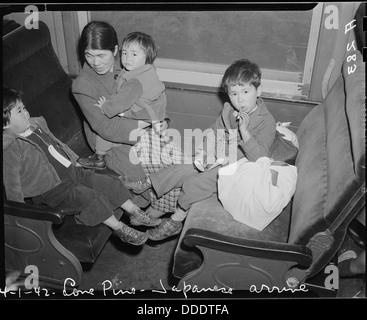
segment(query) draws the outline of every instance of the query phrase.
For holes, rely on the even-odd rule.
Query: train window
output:
[[[310,83],[322,14],[322,4],[318,4],[312,10],[292,11],[181,11],[92,11],[88,12],[88,20],[99,20],[108,21],[116,28],[120,41],[128,33],[134,31],[141,31],[149,34],[153,37],[159,48],[159,57],[155,63],[159,75],[162,80],[167,82],[212,87],[218,87],[223,74],[227,66],[236,60],[245,57],[258,63],[263,71],[263,93],[273,96],[307,99],[307,89]]]
[[[180,88],[192,87],[196,90],[198,85],[203,90],[217,91],[226,67],[236,59],[246,57],[258,63],[263,72],[263,96],[289,100],[300,100],[314,102],[322,101],[323,96],[335,81],[342,63],[352,32],[346,32],[347,27],[353,25],[355,11],[359,3],[348,3],[305,3],[300,11],[298,3],[291,6],[294,11],[274,9],[270,2],[264,10],[246,11],[246,4],[239,11],[234,4],[232,11],[206,10],[198,11],[183,11],[163,9],[154,11],[139,10],[133,11],[124,10],[125,6],[116,6],[106,5],[104,10],[98,10],[100,6],[76,6],[80,10],[92,8],[96,11],[69,11],[75,6],[61,6],[66,11],[43,11],[39,16],[49,27],[53,46],[65,70],[72,76],[76,76],[80,71],[81,66],[77,56],[77,45],[82,29],[90,20],[102,20],[110,22],[117,30],[120,41],[129,32],[139,30],[151,34],[159,47],[159,56],[155,63],[159,77],[168,85]],[[29,13],[15,12],[7,15],[22,25]],[[129,5],[130,10],[135,10],[135,5]]]

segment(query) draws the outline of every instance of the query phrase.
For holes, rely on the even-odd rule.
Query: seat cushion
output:
[[[291,204],[289,203],[279,216],[274,220],[263,230],[259,231],[235,220],[226,210],[225,212],[216,195],[206,200],[198,202],[192,206],[186,219],[175,251],[174,258],[173,274],[180,278],[189,272],[199,267],[202,262],[202,257],[198,251],[187,247],[183,242],[184,235],[189,228],[196,228],[234,237],[256,240],[287,243],[290,220],[290,210]]]

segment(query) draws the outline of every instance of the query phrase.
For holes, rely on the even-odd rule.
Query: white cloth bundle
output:
[[[284,139],[291,141],[297,148],[298,150],[299,148],[299,144],[297,135],[292,131],[288,128],[290,126],[291,122],[277,122],[276,125],[276,130],[280,133],[284,135]]]
[[[297,167],[283,163],[285,166],[276,165],[276,162],[267,157],[261,157],[255,162],[251,162],[244,158],[219,170],[218,187],[218,196],[225,210],[229,212],[235,219],[249,226],[258,230],[262,230],[272,221],[277,217],[288,203],[295,192],[297,176]],[[270,168],[278,172],[276,186],[272,182],[272,175]]]

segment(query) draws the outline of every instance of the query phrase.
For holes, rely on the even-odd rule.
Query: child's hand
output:
[[[199,169],[200,171],[204,171],[208,164],[207,163],[207,152],[203,150],[202,151],[197,153],[195,156],[194,163],[195,167]]]
[[[239,128],[244,130],[247,129],[249,122],[249,115],[246,113],[242,111],[240,111],[237,116],[237,120],[238,122]]]
[[[97,103],[93,105],[99,107],[101,109],[103,105],[107,100],[104,96],[103,96],[99,98]]]

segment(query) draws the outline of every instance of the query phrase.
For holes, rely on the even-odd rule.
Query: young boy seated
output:
[[[44,117],[30,117],[22,101],[21,94],[13,89],[3,87],[3,180],[7,199],[12,201],[25,202],[25,198],[29,198],[36,204],[44,204],[54,208],[72,208],[80,211],[75,217],[77,222],[89,226],[94,226],[102,223],[114,230],[114,234],[123,241],[135,245],[143,245],[148,238],[146,232],[141,232],[117,220],[114,214],[114,210],[120,207],[128,213],[131,225],[157,226],[161,221],[146,214],[129,199],[131,196],[130,191],[126,189],[119,178],[101,174],[97,174],[93,171],[82,168],[76,161],[79,157],[70,148],[55,137],[50,131]]]
[[[222,86],[229,97],[230,103],[226,102],[221,114],[211,128],[211,133],[208,137],[206,150],[200,147],[195,159],[194,164],[182,164],[170,166],[152,174],[146,180],[137,180],[133,178],[125,178],[124,185],[137,193],[142,192],[149,188],[153,188],[158,198],[174,188],[182,187],[178,202],[178,207],[174,214],[169,218],[162,219],[162,223],[158,227],[148,230],[148,237],[153,240],[161,240],[179,233],[182,228],[182,222],[186,217],[191,205],[201,200],[207,199],[217,192],[217,186],[218,172],[221,167],[245,157],[252,162],[261,157],[268,156],[269,150],[274,141],[276,133],[276,122],[268,110],[264,102],[260,97],[261,93],[261,72],[258,66],[245,58],[234,62],[226,70],[222,80]],[[224,153],[219,151],[223,141],[227,161],[219,161]],[[211,165],[215,164],[218,160],[218,165],[208,170]]]

